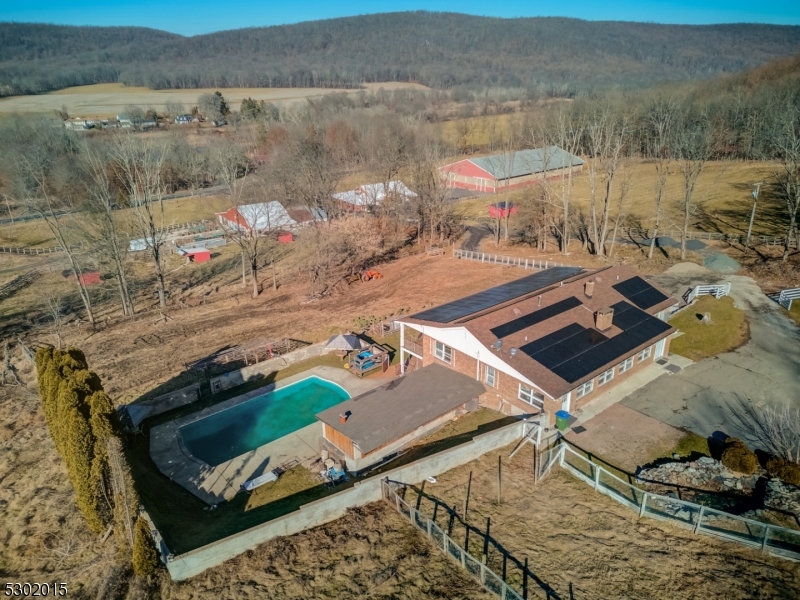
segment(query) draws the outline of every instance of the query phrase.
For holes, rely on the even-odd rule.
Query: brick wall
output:
[[[508,414],[516,415],[535,413],[537,408],[519,399],[519,380],[498,370],[495,371],[495,386],[490,388],[486,383],[486,365],[481,362],[480,379],[487,391],[480,398],[480,405]],[[633,367],[621,374],[618,371],[618,365],[625,357],[616,364],[614,379],[599,387],[596,376],[593,391],[576,400],[574,389],[571,394],[570,411],[579,409],[654,361],[655,353],[655,344],[653,344],[649,358],[642,362],[635,359]],[[451,365],[435,358],[433,340],[428,336],[423,335],[421,341],[423,348],[423,366],[437,363],[452,368],[470,377],[476,378],[476,359],[468,356],[453,348]],[[549,415],[551,426],[555,421],[555,413],[562,409],[562,401],[545,395],[543,410]],[[668,356],[670,339],[666,338],[664,356]]]

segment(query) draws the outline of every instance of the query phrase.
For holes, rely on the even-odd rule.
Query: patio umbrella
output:
[[[348,352],[362,347],[359,339],[357,336],[350,334],[340,334],[331,337],[326,345],[326,350],[335,350]]]

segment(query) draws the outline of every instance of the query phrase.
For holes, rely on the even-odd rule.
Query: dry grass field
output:
[[[757,551],[690,532],[653,519],[638,519],[637,514],[557,468],[543,480],[534,485],[531,472],[531,450],[521,451],[512,460],[507,459],[513,446],[484,456],[479,460],[439,475],[435,484],[425,484],[419,507],[428,517],[433,515],[434,499],[456,508],[461,516],[470,470],[473,474],[467,522],[483,532],[490,517],[490,536],[519,561],[529,560],[529,570],[562,599],[668,599],[744,600],[775,598],[796,598],[800,593],[800,564],[760,555]],[[487,562],[498,572],[502,570],[500,552],[490,543]],[[507,578],[520,590],[521,571],[508,560]],[[471,554],[480,557],[483,551],[482,538],[472,532],[469,543]],[[503,468],[501,505],[497,504],[497,457],[502,456]],[[435,518],[440,527],[447,528],[448,514],[440,506]],[[545,598],[545,593],[531,580],[529,598]],[[455,525],[453,537],[463,545],[464,527]],[[415,505],[419,494],[408,488],[405,499]]]
[[[70,115],[85,117],[114,117],[129,104],[164,111],[167,102],[182,103],[188,110],[195,106],[200,95],[217,91],[211,88],[205,89],[155,90],[144,87],[130,87],[117,83],[73,87],[41,95],[21,96],[0,99],[0,113],[51,113],[65,105]],[[355,93],[359,90],[312,88],[221,88],[222,92],[233,110],[238,110],[242,100],[248,97],[278,104],[297,102],[335,92]],[[405,87],[428,89],[419,84],[383,83],[364,85],[365,89],[376,91],[381,88],[389,90]]]
[[[756,182],[768,180],[773,168],[768,162],[714,161],[708,163],[698,179],[693,202],[695,208],[691,220],[692,230],[733,233],[746,233],[752,201],[750,194]],[[651,163],[641,160],[631,160],[617,173],[611,218],[615,216],[619,191],[624,182],[628,188],[622,210],[626,226],[646,228],[653,228],[655,171]],[[674,162],[665,191],[661,228],[678,230],[682,225],[682,207],[683,181],[677,166]],[[785,235],[779,216],[780,203],[763,189],[754,226],[753,234],[774,235]],[[497,197],[489,195],[459,203],[459,212],[466,218],[488,218],[488,205],[492,202],[506,197],[502,194]],[[584,172],[575,178],[573,194],[573,208],[588,215],[590,195],[590,182],[584,166]],[[523,202],[539,189],[533,187],[509,193],[510,201]],[[555,193],[560,193],[560,182],[555,181],[551,184]]]

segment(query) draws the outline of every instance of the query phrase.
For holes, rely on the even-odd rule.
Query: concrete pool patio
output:
[[[239,492],[243,483],[261,475],[287,461],[296,458],[302,463],[311,461],[319,455],[318,441],[322,434],[322,424],[317,421],[287,435],[216,466],[211,466],[192,455],[184,446],[179,430],[184,425],[218,413],[257,397],[298,382],[313,375],[341,386],[353,397],[357,396],[386,383],[387,379],[383,377],[359,379],[345,370],[326,366],[318,366],[294,376],[241,395],[154,428],[150,431],[150,456],[162,473],[210,505],[230,500]]]

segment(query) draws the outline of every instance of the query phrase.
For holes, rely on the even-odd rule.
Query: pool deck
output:
[[[287,461],[296,458],[302,463],[311,461],[319,455],[319,439],[322,434],[322,425],[318,421],[281,438],[213,467],[195,457],[184,447],[178,429],[188,423],[207,417],[264,394],[290,385],[311,376],[316,376],[339,385],[354,397],[386,383],[388,378],[380,377],[360,379],[345,370],[326,366],[318,366],[299,374],[241,395],[218,404],[153,428],[150,433],[150,456],[162,473],[210,505],[229,500],[239,493],[242,483],[261,475]]]

